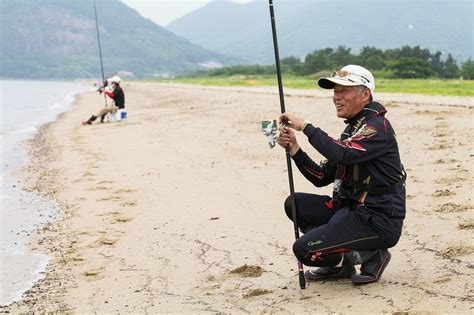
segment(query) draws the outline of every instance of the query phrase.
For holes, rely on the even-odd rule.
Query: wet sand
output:
[[[58,200],[64,208],[65,219],[40,231],[32,243],[32,249],[53,256],[44,278],[27,293],[24,300],[0,310],[12,312],[139,313],[284,313],[451,312],[472,313],[474,297],[472,286],[474,248],[473,155],[473,118],[474,98],[456,97],[432,97],[378,93],[376,98],[388,108],[387,116],[397,132],[403,162],[407,171],[407,216],[402,237],[398,245],[391,249],[392,259],[379,283],[354,288],[349,280],[319,283],[309,282],[306,290],[299,289],[295,260],[291,252],[293,237],[292,223],[284,216],[282,204],[288,193],[285,153],[279,146],[270,150],[260,130],[260,120],[279,116],[279,102],[276,88],[226,88],[132,83],[124,86],[127,97],[128,121],[82,126],[79,122],[98,109],[104,100],[97,93],[84,93],[77,100],[72,111],[64,114],[54,123],[42,129],[31,146],[32,162],[23,169],[22,177],[28,187]],[[287,110],[307,118],[334,137],[338,136],[344,127],[343,121],[336,118],[329,92],[323,91],[302,91],[285,89]],[[331,187],[316,189],[295,170],[295,191],[330,193]],[[309,145],[304,137],[299,137],[301,146],[316,160],[322,159]]]

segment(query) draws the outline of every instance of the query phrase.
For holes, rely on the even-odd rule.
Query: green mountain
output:
[[[93,0],[0,0],[1,22],[1,78],[56,78],[101,77],[100,63]],[[186,70],[211,67],[221,64],[229,64],[236,60],[199,47],[144,18],[137,12],[117,0],[96,0],[105,76],[119,71],[132,73],[136,77],[149,77],[180,73]]]
[[[399,1],[389,0],[363,0],[359,1],[343,0],[274,0],[274,6],[280,52],[281,57],[295,56],[300,58],[317,49],[343,47],[351,48],[356,55],[364,45],[382,49],[399,48],[406,45],[427,48],[432,52],[441,51],[446,58],[449,52],[456,60],[461,61],[473,58],[473,33],[474,2],[470,0],[403,0]],[[208,49],[244,59],[249,63],[274,63],[268,0],[258,0],[250,3],[243,4],[220,1],[215,1],[169,24],[167,28],[176,34],[186,38],[192,42]]]

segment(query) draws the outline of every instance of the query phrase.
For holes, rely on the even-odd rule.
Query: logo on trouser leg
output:
[[[317,245],[322,243],[324,241],[318,240],[314,241],[310,241],[306,244],[309,246]]]

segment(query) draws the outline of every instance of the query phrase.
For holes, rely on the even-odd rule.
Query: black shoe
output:
[[[354,285],[362,285],[375,282],[379,280],[384,270],[388,264],[391,258],[391,255],[387,249],[376,250],[372,257],[361,265],[361,273],[352,275],[351,280]]]
[[[94,115],[92,115],[88,120],[84,121],[82,121],[82,125],[92,125],[92,122],[96,120],[98,118]]]
[[[343,266],[341,267],[321,267],[315,270],[307,270],[305,273],[305,278],[308,280],[317,281],[347,278],[349,278],[356,273],[355,266]]]

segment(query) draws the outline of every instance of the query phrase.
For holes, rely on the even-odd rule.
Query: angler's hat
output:
[[[110,80],[112,82],[116,82],[114,83],[120,84],[121,80],[121,78],[117,76],[113,76]]]
[[[347,65],[338,71],[334,71],[330,77],[326,77],[318,79],[318,84],[321,88],[328,89],[333,89],[335,86],[335,84],[346,86],[355,86],[362,85],[370,89],[373,97],[374,95],[375,85],[375,81],[373,76],[371,72],[364,68],[360,66],[356,65]]]

